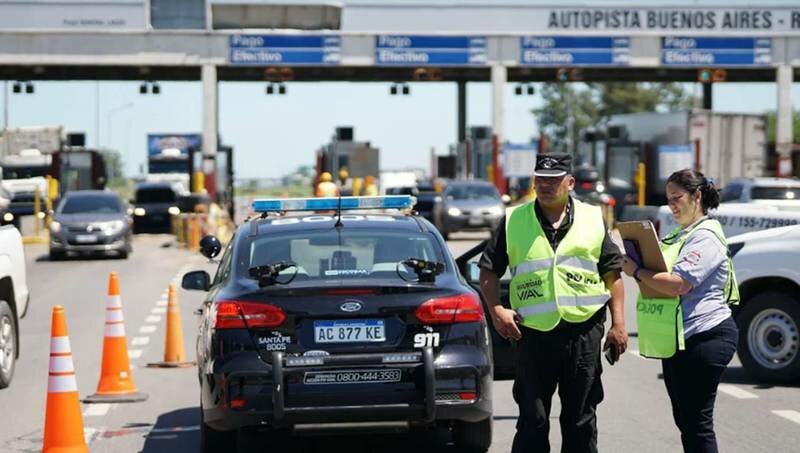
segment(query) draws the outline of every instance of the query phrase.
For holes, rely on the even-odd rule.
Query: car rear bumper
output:
[[[217,373],[203,378],[203,415],[205,423],[220,431],[259,426],[288,427],[304,424],[404,421],[414,424],[430,424],[438,420],[461,420],[475,422],[491,416],[491,367],[435,365],[433,350],[426,347],[416,361],[386,364],[379,357],[393,354],[373,354],[346,357],[328,356],[324,365],[295,366],[280,352],[271,353],[273,366],[259,360],[261,369],[257,370],[250,366],[248,370]],[[304,373],[365,367],[372,369],[381,366],[402,371],[409,378],[405,385],[363,384],[324,384],[315,389],[304,383]]]

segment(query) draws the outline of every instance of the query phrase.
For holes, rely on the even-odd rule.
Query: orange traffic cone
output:
[[[63,306],[55,305],[52,311],[49,371],[43,443],[42,453],[89,453],[84,437],[84,431],[75,373]]]
[[[100,380],[95,393],[82,401],[86,403],[102,403],[135,402],[147,400],[147,394],[138,392],[133,380],[128,355],[118,277],[116,273],[112,272],[109,277],[108,298],[106,309],[106,315]]]
[[[171,284],[168,290],[168,299],[167,318],[164,360],[160,362],[148,363],[147,367],[176,368],[191,367],[195,365],[195,362],[188,362],[185,357],[183,337],[179,306],[178,304],[175,285]]]

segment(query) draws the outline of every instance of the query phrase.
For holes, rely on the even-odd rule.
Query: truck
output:
[[[26,263],[21,235],[17,229],[8,225],[0,228],[0,346],[0,388],[8,387],[11,383],[13,377],[15,365],[20,353],[19,338],[19,320],[25,316],[29,305],[29,291],[26,276]]]
[[[364,178],[368,176],[378,177],[380,165],[380,149],[371,146],[370,142],[362,142],[354,141],[354,131],[352,127],[337,127],[331,142],[321,147],[317,152],[316,173],[318,177],[324,172],[329,172],[335,179],[340,169],[347,168],[350,180],[357,177]]]
[[[0,195],[11,200],[8,212],[16,217],[33,214],[34,205],[34,195],[37,190],[43,201],[48,189],[46,178],[51,172],[53,154],[61,150],[63,145],[64,131],[62,126],[54,127],[40,127],[8,128],[3,131],[2,142],[0,146],[0,167],[2,167],[2,180],[0,180]]]
[[[163,183],[180,184],[187,192],[191,187],[191,179],[194,168],[199,166],[194,164],[195,154],[202,152],[202,135],[198,133],[149,133],[147,137],[147,149],[148,153],[147,166],[148,171],[145,181],[149,183]]]

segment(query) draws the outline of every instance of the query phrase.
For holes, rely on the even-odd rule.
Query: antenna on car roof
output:
[[[341,222],[342,201],[342,199],[341,194],[339,194],[338,199],[337,220],[336,224],[334,226],[337,228],[344,226]]]

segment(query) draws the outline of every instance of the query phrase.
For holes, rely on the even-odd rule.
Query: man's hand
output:
[[[513,310],[505,308],[501,304],[493,307],[491,319],[496,330],[503,338],[517,340],[521,338],[521,332],[517,324],[518,321],[521,322],[521,316]]]
[[[624,325],[620,325],[612,324],[611,328],[609,329],[603,349],[603,352],[613,345],[616,349],[617,353],[621,356],[627,349],[628,335]]]

